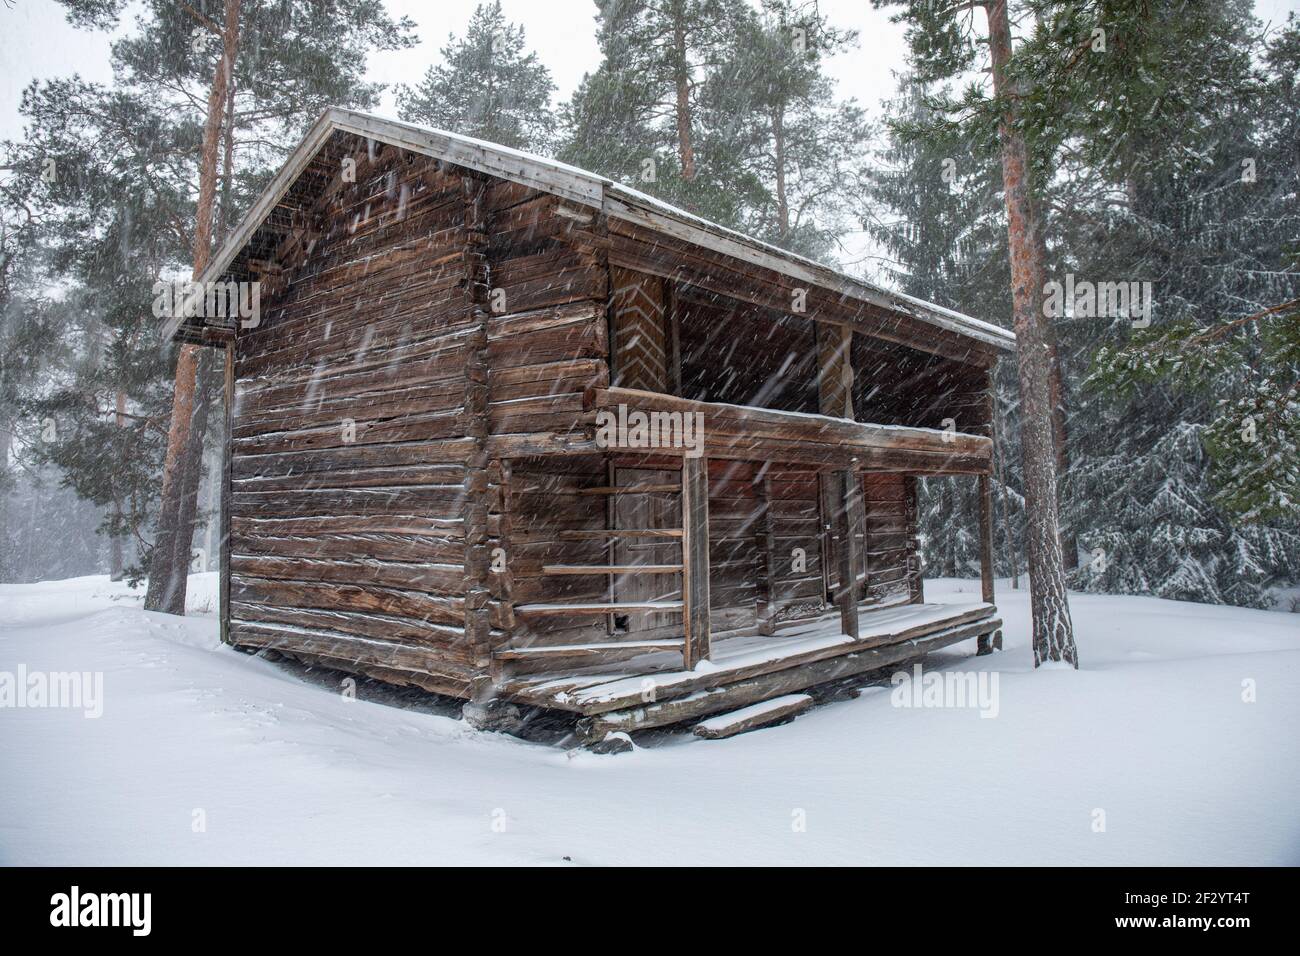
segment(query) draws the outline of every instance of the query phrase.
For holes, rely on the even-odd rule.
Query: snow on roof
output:
[[[329,106],[301,142],[204,271],[200,282],[214,281],[224,275],[243,248],[335,130],[344,131],[451,162],[544,191],[716,251],[745,260],[794,278],[1008,351],[1015,349],[1015,334],[996,325],[885,288],[707,220],[626,185],[558,161],[464,135],[417,125],[380,114]],[[180,325],[179,317],[164,325],[164,336],[170,338]]]

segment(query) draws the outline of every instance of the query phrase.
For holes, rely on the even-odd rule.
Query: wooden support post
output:
[[[993,503],[990,476],[982,473],[978,478],[980,551],[982,600],[987,603],[994,603]],[[984,655],[1001,646],[1001,635],[1000,631],[993,635],[983,634],[977,638],[977,655]]]
[[[672,281],[665,278],[663,282],[665,305],[665,316],[669,346],[668,371],[668,393],[677,396],[682,396],[682,370],[680,336],[680,308]]]
[[[231,496],[234,400],[235,394],[235,342],[228,342],[225,347],[223,396],[224,400],[225,426],[223,437],[220,514],[219,601],[220,640],[224,643],[231,644],[230,635],[230,566]]]
[[[906,513],[907,563],[910,603],[917,604],[924,604],[923,566],[917,538],[917,529],[919,518],[919,497],[916,476],[904,476],[904,505]]]
[[[853,373],[851,360],[852,330],[846,327],[817,324],[816,337],[818,356],[819,409],[822,414],[854,420],[854,413],[852,401]]]
[[[756,616],[758,633],[762,635],[772,635],[775,630],[777,560],[775,553],[775,529],[771,506],[770,478],[763,477],[758,484],[759,501],[762,512],[755,531]]]
[[[838,483],[834,474],[820,471],[817,476],[818,484],[818,503],[820,564],[822,575],[822,601],[834,603],[832,592],[832,570],[838,566],[833,560],[835,549],[834,537],[836,522],[835,516],[837,511],[835,489]]]
[[[991,483],[988,474],[983,474],[978,477],[979,489],[979,522],[982,600],[988,603],[994,603],[993,513]]]
[[[855,470],[849,469],[835,473],[836,486],[835,517],[838,542],[838,586],[835,591],[835,602],[840,611],[841,629],[844,634],[856,639],[859,635],[858,604],[858,585],[861,562],[860,550],[863,525],[861,517],[863,513],[861,477]]]
[[[688,670],[710,657],[710,605],[708,503],[708,463],[706,458],[683,458],[681,507],[683,522],[682,555],[683,577],[684,668]]]

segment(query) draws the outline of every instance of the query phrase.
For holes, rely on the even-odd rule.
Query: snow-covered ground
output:
[[[71,709],[0,708],[0,863],[409,864],[858,863],[873,864],[1299,864],[1300,843],[1300,616],[1127,597],[1071,596],[1083,670],[1032,670],[1026,595],[1000,582],[999,603],[1007,623],[1005,652],[976,660],[972,640],[930,658],[946,670],[997,669],[997,717],[986,720],[976,709],[897,708],[890,686],[868,688],[859,699],[819,706],[792,723],[713,742],[675,734],[627,755],[595,756],[473,731],[443,708],[419,707],[362,682],[355,701],[338,692],[335,681],[221,647],[217,639],[213,574],[191,578],[193,617],[181,619],[142,612],[139,595],[99,577],[0,587],[0,672],[102,671],[102,717]],[[970,600],[976,582],[931,581],[928,600]]]

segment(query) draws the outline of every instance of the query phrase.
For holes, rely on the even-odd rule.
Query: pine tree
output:
[[[741,226],[751,184],[739,181],[729,157],[715,157],[708,167],[700,163],[701,137],[705,134],[698,112],[704,92],[718,77],[738,30],[755,16],[743,0],[597,0],[598,37],[602,58],[597,70],[587,75],[562,111],[565,135],[559,158],[637,187],[725,225]]]
[[[1022,471],[1026,509],[1026,551],[1029,565],[1035,662],[1066,661],[1077,667],[1077,654],[1069,612],[1059,521],[1057,454],[1059,433],[1054,423],[1057,396],[1053,394],[1055,343],[1043,306],[1046,250],[1040,192],[1044,179],[1034,165],[1021,111],[1027,81],[1015,61],[1006,0],[991,0],[944,8],[927,0],[910,0],[897,18],[907,20],[912,65],[926,82],[948,80],[975,66],[985,48],[993,82],[993,97],[972,85],[961,103],[948,106],[954,111],[964,109],[985,125],[994,121],[1002,167],[1011,272],[1012,318],[1018,341],[1016,354],[1020,400]],[[987,16],[987,32],[977,37],[962,11],[980,7]],[[892,0],[873,0],[879,6],[891,5]]]
[[[114,44],[114,54],[126,85],[195,118],[194,104],[204,102],[190,262],[192,276],[199,278],[212,255],[223,128],[226,135],[227,178],[234,176],[235,141],[243,132],[256,131],[262,142],[276,142],[275,130],[282,132],[279,142],[292,142],[313,117],[305,111],[330,100],[364,106],[374,103],[378,88],[360,81],[367,50],[410,45],[410,20],[391,21],[379,0],[288,0],[267,4],[225,0],[213,17],[192,5],[150,0],[138,20],[139,32]],[[204,444],[213,356],[184,344],[177,351],[173,395],[146,606],[179,614],[183,611]],[[61,0],[74,23],[103,28],[113,27],[125,6],[124,0]],[[245,100],[244,110],[238,110],[240,94]]]
[[[709,165],[716,168],[730,156],[738,169],[725,178],[742,181],[748,176],[762,188],[752,191],[746,226],[749,233],[814,258],[826,258],[845,226],[845,218],[865,176],[870,129],[863,110],[853,101],[837,101],[833,84],[824,71],[825,60],[855,43],[856,33],[837,29],[814,9],[797,8],[785,0],[765,0],[761,17],[740,21],[716,81],[705,86],[701,92],[702,148]]]
[[[43,386],[22,395],[22,407],[33,420],[50,423],[49,436],[29,444],[33,464],[60,467],[63,484],[107,511],[101,530],[109,537],[111,573],[122,574],[126,560],[113,558],[124,545],[146,552],[171,398],[166,388],[171,351],[158,349],[152,304],[154,283],[186,255],[191,204],[183,185],[194,168],[184,161],[193,130],[174,124],[155,104],[142,97],[108,91],[75,79],[33,84],[25,93],[21,109],[28,122],[28,138],[13,147],[15,172],[25,180],[33,207],[48,211],[41,236],[51,278],[68,287],[58,304],[58,362],[46,364]],[[51,176],[44,175],[47,160],[54,160]]]
[[[885,103],[887,142],[873,154],[862,208],[863,226],[884,254],[875,272],[887,284],[916,297],[989,321],[999,321],[1010,313],[1005,221],[1001,198],[1001,175],[995,145],[949,124],[926,104],[931,95],[912,73],[901,75],[898,95]],[[965,478],[929,478],[920,482],[918,528],[927,571],[947,576],[978,576],[981,560],[975,534],[978,510],[976,483]],[[1016,407],[1016,382],[1009,362],[1000,362],[994,376],[998,467],[993,478],[997,512],[995,559],[998,574],[1012,576],[1025,565],[1018,551],[1023,533],[1023,496],[1021,491],[1017,421],[1003,421]]]
[[[556,122],[549,102],[554,89],[549,72],[532,51],[525,53],[524,29],[506,21],[499,1],[477,6],[462,40],[451,34],[441,52],[442,62],[429,67],[418,86],[397,88],[398,112],[404,119],[519,149],[545,153],[551,148]]]

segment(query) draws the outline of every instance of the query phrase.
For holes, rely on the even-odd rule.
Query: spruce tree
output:
[[[397,93],[398,114],[404,119],[511,147],[536,152],[547,152],[552,148],[555,123],[549,100],[555,88],[549,72],[525,46],[524,29],[506,21],[498,1],[477,6],[463,38],[451,34],[441,52],[442,62],[430,66],[417,86],[399,86]]]

